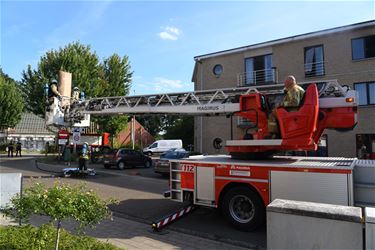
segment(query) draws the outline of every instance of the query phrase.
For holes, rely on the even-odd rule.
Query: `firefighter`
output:
[[[294,76],[290,75],[285,78],[284,85],[285,89],[284,90],[284,97],[282,103],[276,106],[278,107],[275,108],[281,107],[288,108],[289,113],[290,112],[297,111],[299,106],[301,105],[303,97],[305,92],[303,88],[298,85]],[[280,137],[276,116],[276,109],[273,109],[271,114],[269,115],[268,122],[268,128],[270,135],[270,139],[275,139]]]
[[[286,78],[284,82],[285,90],[286,94],[285,95],[282,104],[278,106],[288,108],[289,111],[297,111],[299,106],[301,105],[302,100],[305,93],[304,89],[297,84],[294,76],[291,75]]]
[[[53,103],[54,103],[54,99],[55,97],[61,100],[62,98],[61,94],[58,91],[58,84],[57,80],[53,79],[50,83],[48,89],[48,107],[50,108]]]
[[[81,153],[79,159],[79,169],[80,171],[84,171],[87,170],[87,163],[89,159],[89,146],[87,142],[86,141],[83,145]]]
[[[74,87],[72,97],[72,103],[77,102],[80,100],[80,92],[78,87]]]

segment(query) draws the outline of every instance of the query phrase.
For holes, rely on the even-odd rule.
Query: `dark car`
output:
[[[161,153],[160,159],[155,160],[154,172],[156,173],[160,173],[161,174],[166,175],[170,173],[169,164],[169,160],[172,159],[179,159],[189,157],[189,152],[182,148],[178,148],[180,149],[173,149],[169,150],[162,154]]]
[[[120,148],[120,149],[112,151],[110,154],[105,154],[103,163],[105,168],[110,168],[111,166],[115,166],[119,169],[123,169],[126,167],[130,167],[143,166],[147,168],[151,167],[152,165],[152,159],[141,152],[136,150],[128,149],[124,148]]]

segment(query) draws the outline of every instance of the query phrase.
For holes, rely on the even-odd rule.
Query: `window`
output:
[[[375,57],[375,35],[374,35],[366,37],[353,39],[352,40],[352,60],[356,60]]]
[[[267,54],[269,55],[265,55],[247,58],[245,60],[245,84],[260,84],[271,83],[275,82],[275,77],[274,70],[272,66],[272,54]]]
[[[361,106],[368,105],[375,105],[375,82],[366,82],[362,83],[355,83],[354,86],[355,90],[358,92],[359,96],[359,105],[363,105]]]
[[[222,65],[218,64],[214,66],[213,71],[214,75],[217,77],[218,77],[222,74],[223,70],[223,69]]]
[[[324,52],[323,47],[324,46],[320,45],[318,46],[314,46],[305,48],[304,51],[304,59],[305,65],[304,63],[305,77],[321,76],[325,74],[324,61]]]

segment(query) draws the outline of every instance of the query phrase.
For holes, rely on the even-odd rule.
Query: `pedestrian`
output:
[[[14,147],[13,141],[10,141],[9,145],[8,143],[8,157],[13,157]]]
[[[18,155],[19,152],[19,156],[22,157],[21,153],[22,145],[20,141],[18,141],[16,145],[16,158]]]
[[[49,142],[46,142],[45,147],[45,156],[46,158],[49,152],[49,145],[50,147]]]
[[[276,106],[269,115],[268,122],[268,128],[270,135],[270,139],[275,139],[280,137],[279,132],[280,134],[279,129],[277,124],[276,113],[276,108],[281,107],[288,108],[289,113],[290,112],[297,111],[299,107],[302,103],[302,100],[305,93],[304,89],[298,85],[294,76],[290,75],[285,78],[284,85],[285,89],[284,90],[284,97],[282,103]]]
[[[69,142],[67,142],[63,150],[63,159],[65,163],[69,166],[71,165],[71,151],[70,147]]]

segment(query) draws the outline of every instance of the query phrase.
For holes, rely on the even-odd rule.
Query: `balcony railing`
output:
[[[252,71],[238,74],[237,77],[238,86],[257,85],[275,84],[277,81],[277,72],[276,68],[270,68],[272,69],[268,69]]]
[[[320,61],[318,62],[308,63],[304,64],[304,69],[305,75],[306,77],[321,76],[325,75],[325,63],[324,61]]]

